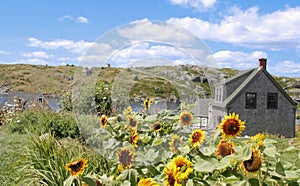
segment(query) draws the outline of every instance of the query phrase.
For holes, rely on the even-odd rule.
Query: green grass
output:
[[[18,164],[23,158],[21,152],[25,151],[24,150],[29,141],[29,136],[25,134],[22,134],[12,133],[6,128],[0,130],[0,147],[1,145],[0,152],[0,181],[1,185],[5,185],[7,186],[11,185],[15,185],[15,181],[22,175],[15,170],[17,170]]]
[[[169,98],[174,97],[178,98],[179,96],[178,92],[177,91],[173,85],[169,82],[161,78],[145,78],[138,81],[134,85],[130,91],[130,96],[131,98],[138,97],[146,98],[147,97],[154,97]]]

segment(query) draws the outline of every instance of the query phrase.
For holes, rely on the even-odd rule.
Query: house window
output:
[[[278,93],[267,93],[267,109],[277,109],[278,107]]]
[[[250,92],[246,93],[245,106],[246,109],[256,109],[257,95],[257,93],[248,93]]]

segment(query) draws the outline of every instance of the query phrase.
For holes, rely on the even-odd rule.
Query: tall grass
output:
[[[23,157],[21,153],[19,153],[24,151],[24,147],[28,142],[29,140],[28,135],[22,134],[12,133],[6,128],[2,128],[0,131],[0,162],[0,185],[10,186],[11,185],[16,185],[16,180],[18,179],[22,179],[22,174],[20,174],[16,171],[17,169],[18,162],[22,161]]]
[[[29,145],[24,154],[24,159],[19,165],[19,172],[23,174],[23,178],[18,180],[18,184],[23,185],[52,185],[63,186],[65,181],[70,175],[65,166],[68,163],[78,158],[83,157],[87,159],[89,165],[84,174],[90,173],[91,174],[103,174],[110,170],[108,162],[98,154],[92,150],[84,146],[75,140],[70,138],[58,141],[52,136],[42,136],[40,137],[36,136],[32,136],[32,139]]]

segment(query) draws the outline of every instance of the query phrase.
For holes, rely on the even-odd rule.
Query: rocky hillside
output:
[[[92,68],[93,73],[97,73],[99,80],[109,82],[116,81],[127,81],[131,75],[134,82],[130,93],[132,97],[136,96],[149,95],[163,97],[177,96],[177,92],[170,86],[170,82],[184,86],[193,86],[197,94],[202,97],[209,97],[212,91],[210,86],[222,79],[225,79],[238,73],[238,70],[225,68],[221,69],[208,68],[208,67],[203,68],[198,66],[186,65],[182,65],[178,66],[171,66],[147,67],[131,69],[109,68]],[[56,94],[61,95],[68,91],[70,91],[75,73],[78,68],[73,66],[40,66],[19,64],[13,65],[2,65],[0,67],[0,93],[7,91],[16,91],[39,92],[46,94]],[[300,78],[278,77],[274,77],[285,90],[295,99],[300,99]],[[82,70],[77,71],[82,73]]]

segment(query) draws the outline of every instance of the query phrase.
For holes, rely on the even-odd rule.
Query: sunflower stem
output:
[[[79,175],[76,179],[78,183],[79,186],[82,186],[81,180],[81,176]]]

